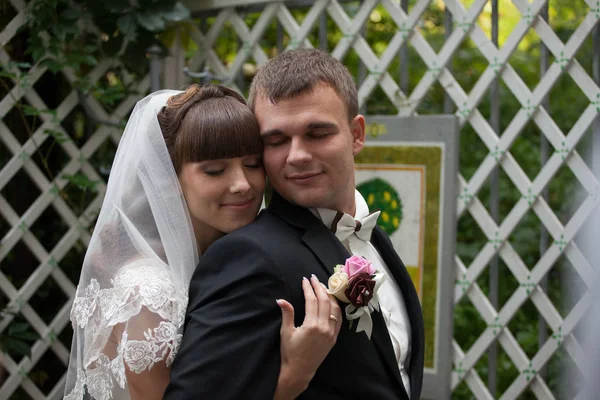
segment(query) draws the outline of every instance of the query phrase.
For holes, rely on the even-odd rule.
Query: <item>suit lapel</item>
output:
[[[277,192],[273,191],[272,198],[268,209],[291,225],[304,230],[302,240],[311,250],[319,260],[329,276],[333,274],[334,268],[337,264],[343,264],[350,255],[341,243],[329,229],[315,216],[307,209],[302,207],[296,206],[288,202],[280,196]]]
[[[306,208],[295,206],[284,199],[274,190],[268,209],[291,225],[304,231],[302,240],[311,250],[319,260],[329,277],[333,272],[335,265],[344,263],[346,259],[350,257],[349,253],[331,231],[315,216]],[[422,317],[417,296],[408,274],[402,263],[391,246],[382,245],[386,236],[377,226],[373,232],[372,243],[378,250],[389,267],[404,296],[411,322],[413,343],[411,353],[411,387],[415,387],[418,381],[420,389],[420,379],[417,375],[420,369],[422,378],[422,359],[420,368],[412,360],[418,357],[419,334],[414,331],[422,326]],[[371,339],[383,360],[386,367],[396,383],[403,399],[408,399],[401,378],[390,337],[382,314],[376,311],[372,314],[373,328]],[[420,324],[415,318],[421,318]],[[416,308],[414,303],[416,299]]]
[[[338,264],[344,264],[346,259],[350,257],[349,253],[334,235],[319,221],[323,229],[307,229],[303,235],[302,240],[318,258],[327,272],[328,276],[332,275],[334,272],[334,267]]]
[[[385,262],[398,285],[403,296],[411,326],[411,356],[409,368],[409,374],[411,385],[411,394],[416,393],[420,393],[422,384],[424,357],[424,337],[423,318],[420,303],[417,294],[407,270],[395,251],[391,242],[381,228],[376,227],[373,232],[371,242],[379,252]]]

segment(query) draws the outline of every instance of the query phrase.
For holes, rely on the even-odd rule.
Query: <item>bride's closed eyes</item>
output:
[[[214,177],[219,176],[226,172],[228,168],[230,168],[236,163],[238,159],[234,158],[235,159],[214,160],[206,161],[199,163],[202,170],[206,175]],[[263,169],[262,157],[258,155],[254,155],[252,156],[246,156],[241,158],[242,166],[246,168],[253,169]]]

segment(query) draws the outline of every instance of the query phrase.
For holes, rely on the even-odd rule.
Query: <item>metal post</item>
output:
[[[207,17],[201,17],[199,23],[199,27],[201,31],[202,32],[207,32]],[[202,70],[207,66],[206,57],[201,63],[199,66],[199,70]]]
[[[399,84],[400,88],[404,94],[408,97],[409,83],[409,70],[408,68],[409,64],[408,41],[406,41],[402,46],[399,53]],[[408,10],[408,0],[401,0],[401,7],[407,14]]]
[[[278,54],[282,53],[284,49],[283,41],[284,31],[283,33],[283,28],[279,20],[276,20],[276,42],[277,54]]]
[[[500,103],[498,87],[498,76],[492,83],[490,91],[490,125],[496,134],[500,135]],[[498,257],[496,254],[490,262],[489,281],[489,298],[491,303],[497,311],[499,307],[499,262]],[[496,397],[497,379],[497,340],[490,345],[488,352],[488,389],[494,398]],[[492,172],[490,176],[490,206],[491,216],[497,224],[499,221],[499,171],[497,166]],[[491,16],[492,20],[492,42],[498,48],[498,0],[492,0],[492,12]]]
[[[325,51],[328,52],[328,36],[327,15],[325,11],[322,11],[324,12],[320,15],[319,32],[319,48]]]
[[[239,89],[243,91],[245,90],[246,83],[245,78],[243,71],[243,68],[240,68],[234,77],[232,77]],[[236,39],[237,45],[237,53],[239,54],[242,50],[244,45],[244,41],[238,36],[236,35],[237,41]],[[245,20],[246,14],[241,12],[239,14],[242,19]]]
[[[452,15],[448,8],[449,7],[445,7],[444,16],[444,23],[445,31],[444,29],[445,43],[451,35],[453,28],[453,20]],[[443,110],[444,114],[454,114],[454,104],[451,98],[445,90],[444,95],[444,108]],[[452,72],[452,56],[446,67],[450,73]]]
[[[592,169],[596,177],[600,179],[600,116],[597,116],[592,126],[593,138],[593,149],[594,149],[592,161]],[[593,49],[593,78],[597,85],[600,86],[600,26],[597,24],[593,31],[592,37]],[[595,233],[599,233],[597,229]]]
[[[586,331],[586,339],[583,344],[588,351],[590,369],[584,373],[585,383],[583,390],[578,397],[582,400],[596,400],[600,391],[600,382],[598,378],[600,371],[600,351],[597,345],[597,338],[600,333],[600,323],[596,316],[600,311],[600,284],[597,277],[596,282],[592,286],[592,307],[587,314],[593,318],[587,318]],[[592,223],[588,223],[584,233],[585,239],[586,256],[597,274],[600,270],[600,253],[597,246],[594,246],[600,237],[600,211],[597,206],[590,218]],[[597,115],[592,125],[591,164],[592,170],[596,178],[600,180],[600,115]],[[593,58],[592,63],[592,75],[596,85],[600,86],[600,26],[596,25],[592,33]],[[569,374],[565,374],[564,380],[570,379]]]
[[[358,75],[357,81],[358,85],[357,85],[359,89],[360,87],[366,78],[367,74],[367,72],[365,64],[359,58]],[[364,115],[365,113],[366,115],[366,100],[360,108],[359,113]],[[363,25],[360,30],[360,35],[365,36],[366,31],[366,27],[367,26]],[[362,7],[363,2],[364,1],[360,0],[360,4]]]
[[[161,89],[160,77],[161,73],[161,60],[160,56],[161,50],[159,46],[154,45],[147,49],[149,61],[150,76],[151,82],[151,91],[153,92],[157,91]]]
[[[540,46],[540,80],[546,73],[549,66],[549,51],[545,44],[541,41]],[[542,134],[540,138],[540,160],[542,169],[550,157],[550,147],[547,138]],[[539,349],[547,341],[547,327],[544,319],[540,314],[538,321],[538,343]],[[548,233],[543,224],[540,223],[540,240],[539,244],[540,258],[545,253],[548,247]],[[548,6],[547,2],[542,9],[540,15],[545,21],[549,21]],[[540,282],[540,288],[546,292],[548,288],[548,275],[545,275]],[[547,95],[541,102],[541,106],[546,110],[550,110],[550,99]],[[547,185],[542,191],[542,198],[547,202],[549,194]],[[545,379],[547,370],[544,367],[540,372],[540,376]]]
[[[592,170],[596,178],[600,180],[600,114],[596,116],[592,126]],[[600,86],[600,25],[597,24],[592,33],[593,57],[593,62],[592,66],[593,72],[593,78],[597,86]],[[591,238],[590,242],[597,243],[600,238],[600,224],[594,223],[591,229]],[[600,261],[597,250],[589,259],[596,272],[600,272]],[[596,222],[600,222],[600,208],[596,207],[593,216]],[[600,351],[597,351],[598,360],[600,362]],[[596,365],[596,371],[600,370],[600,365]],[[600,302],[600,293],[598,293],[598,299]],[[600,292],[600,286],[596,289]]]

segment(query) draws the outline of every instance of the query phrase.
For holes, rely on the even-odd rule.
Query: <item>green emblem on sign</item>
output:
[[[371,180],[364,182],[357,186],[357,189],[366,200],[370,210],[381,209],[381,214],[378,220],[378,225],[390,235],[397,230],[402,220],[403,215],[402,208],[402,203],[398,193],[389,183],[380,178],[376,178]]]

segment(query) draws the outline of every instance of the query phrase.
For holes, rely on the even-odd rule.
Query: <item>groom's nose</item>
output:
[[[290,145],[287,159],[287,163],[294,165],[306,163],[312,159],[312,155],[308,150],[305,142],[303,136],[296,136],[292,138]]]

